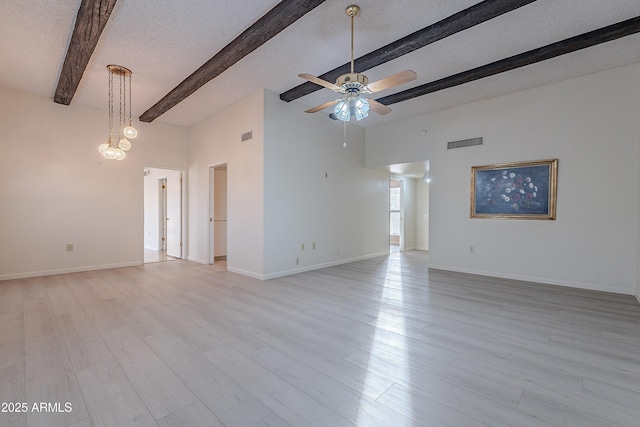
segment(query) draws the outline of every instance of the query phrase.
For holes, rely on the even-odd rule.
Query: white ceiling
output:
[[[114,63],[128,67],[133,71],[133,114],[139,116],[276,4],[278,0],[119,0],[97,46],[72,103],[106,109],[107,77],[106,65]],[[640,15],[640,0],[539,0],[533,3],[365,72],[372,81],[406,69],[416,70],[419,80],[378,94],[382,96],[438,79]],[[328,0],[319,6],[181,103],[157,119],[162,122],[190,126],[262,87],[278,94],[305,82],[296,75],[303,72],[319,75],[347,62],[350,55],[350,25],[344,9],[355,0]],[[0,87],[7,87],[52,98],[81,0],[0,0]],[[393,105],[393,112],[383,117],[372,114],[357,125],[367,127],[424,113],[640,61],[640,34],[628,37],[467,84]],[[360,0],[361,13],[356,18],[355,53],[358,57],[480,2],[469,0]],[[332,91],[325,89],[299,99],[301,115],[306,107],[323,103],[334,98]]]

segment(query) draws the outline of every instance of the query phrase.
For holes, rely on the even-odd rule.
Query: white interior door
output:
[[[209,168],[210,173],[209,210],[209,263],[213,265],[216,259],[225,259],[227,255],[227,164],[221,164]]]
[[[214,215],[214,257],[221,259],[227,255],[227,172],[226,167],[219,167],[214,170],[215,182]]]
[[[182,212],[182,194],[181,171],[168,171],[167,178],[167,241],[166,245],[167,251],[167,255],[178,258],[182,258],[182,220],[181,216]]]

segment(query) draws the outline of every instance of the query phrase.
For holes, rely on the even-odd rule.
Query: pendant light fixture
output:
[[[131,150],[131,144],[130,139],[134,139],[137,135],[137,130],[132,126],[131,111],[131,72],[128,68],[118,65],[108,65],[108,90],[109,136],[107,142],[102,144],[98,147],[98,151],[107,159],[123,160],[126,156],[125,152]],[[114,76],[117,76],[119,84],[118,122],[117,135],[114,131]],[[127,116],[128,111],[128,126],[126,122]]]

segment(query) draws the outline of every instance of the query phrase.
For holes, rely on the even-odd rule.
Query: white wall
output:
[[[449,109],[382,126],[367,129],[367,166],[373,166],[430,160],[432,182],[430,186],[430,267],[630,294],[637,288],[639,174],[640,66],[632,65]],[[557,221],[469,219],[470,167],[478,164],[559,158]],[[446,151],[446,141],[484,135],[485,146]],[[418,130],[427,128],[429,132],[423,137],[419,136]],[[468,253],[468,245],[475,245],[475,254]]]
[[[265,92],[265,147],[264,151],[265,175],[265,211],[264,277],[268,278],[369,257],[389,252],[389,187],[388,174],[364,168],[364,131],[357,126],[347,125],[347,147],[343,148],[343,122],[330,120],[325,113],[310,114],[304,113],[305,106],[295,102],[285,104],[273,93]]]
[[[636,289],[635,294],[636,298],[640,303],[640,215],[639,213],[638,220],[637,248],[638,254],[636,261]],[[637,190],[638,188],[638,202],[639,206],[638,209],[640,213],[640,172],[639,174],[639,180]],[[640,134],[639,136],[639,144],[640,142]],[[640,158],[639,161],[640,164]]]
[[[263,277],[264,224],[264,182],[263,130],[264,98],[263,91],[259,91],[189,128],[189,259],[197,262],[208,263],[209,257],[209,203],[210,185],[209,166],[227,163],[228,195],[228,224],[227,269],[233,271],[256,277]],[[241,143],[241,135],[249,131],[253,131],[253,139]]]
[[[24,277],[118,266],[142,264],[143,257],[143,164],[185,169],[187,162],[188,133],[185,128],[157,123],[136,123],[139,134],[125,160],[120,162],[105,160],[96,149],[108,137],[108,117],[105,111],[73,105],[65,106],[55,104],[51,99],[0,88],[0,145],[2,152],[0,163],[0,279]],[[74,244],[74,252],[66,252],[67,243]]]

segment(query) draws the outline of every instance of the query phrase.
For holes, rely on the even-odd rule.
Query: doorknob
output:
[[[167,217],[166,220],[170,220],[171,219]]]

